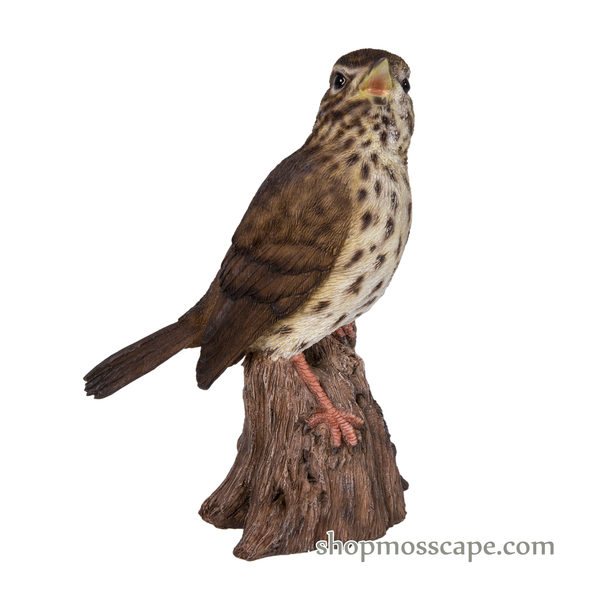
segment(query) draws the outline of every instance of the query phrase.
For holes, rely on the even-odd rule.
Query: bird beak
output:
[[[389,65],[386,58],[380,58],[373,66],[371,71],[361,84],[359,88],[360,92],[368,97],[377,99],[375,102],[382,104],[386,104],[386,99],[393,87],[392,80],[389,71]]]

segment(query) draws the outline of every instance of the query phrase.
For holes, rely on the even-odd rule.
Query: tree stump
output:
[[[336,450],[331,443],[329,428],[322,424],[310,430],[305,423],[318,407],[315,400],[288,360],[271,361],[261,355],[248,355],[244,361],[245,379],[244,395],[245,419],[243,432],[238,441],[238,453],[234,465],[221,485],[203,504],[199,513],[204,520],[220,528],[244,528],[243,535],[233,554],[245,560],[314,550],[317,541],[326,539],[327,531],[333,530],[335,539],[346,541],[374,540],[383,536],[388,528],[401,522],[406,515],[403,491],[409,486],[399,474],[395,459],[396,453],[380,408],[372,396],[365,376],[364,363],[346,339],[330,335],[303,353],[327,394],[338,409],[351,412],[364,419],[364,427],[357,431],[358,443],[354,448],[344,442]]]

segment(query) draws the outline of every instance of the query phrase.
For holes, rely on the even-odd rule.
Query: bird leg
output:
[[[328,425],[330,429],[332,443],[335,447],[339,447],[341,443],[342,434],[346,442],[353,446],[357,444],[357,438],[354,428],[360,428],[365,422],[353,414],[337,410],[328,397],[321,386],[317,378],[309,366],[303,354],[299,353],[290,359],[299,375],[321,406],[321,410],[313,415],[307,422],[309,427],[313,428],[319,424],[324,423]]]

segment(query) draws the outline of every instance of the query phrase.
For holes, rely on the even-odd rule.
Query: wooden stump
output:
[[[200,514],[204,520],[220,528],[244,528],[244,534],[233,552],[239,558],[253,560],[274,555],[313,551],[318,540],[326,540],[326,532],[333,529],[335,540],[373,540],[383,536],[388,528],[402,521],[406,515],[403,492],[408,486],[399,473],[395,459],[396,453],[380,408],[371,395],[365,376],[364,363],[346,340],[332,335],[324,339],[305,352],[305,357],[336,407],[362,417],[365,423],[358,434],[359,443],[353,448],[344,442],[338,449],[333,448],[328,427],[322,424],[310,430],[305,423],[318,407],[315,400],[288,360],[271,361],[261,356],[248,356],[245,361],[245,420],[243,432],[238,441],[238,455],[230,472],[218,489],[202,504]]]

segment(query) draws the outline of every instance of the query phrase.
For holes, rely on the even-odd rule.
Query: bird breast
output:
[[[304,305],[292,315],[278,322],[264,334],[251,346],[251,350],[262,351],[274,359],[289,358],[314,344],[340,327],[350,323],[370,309],[384,293],[398,265],[408,238],[411,222],[411,194],[405,162],[400,158],[385,158],[374,152],[366,159],[362,159],[351,173],[349,184],[355,213],[352,218],[345,243],[325,281],[321,284]]]

